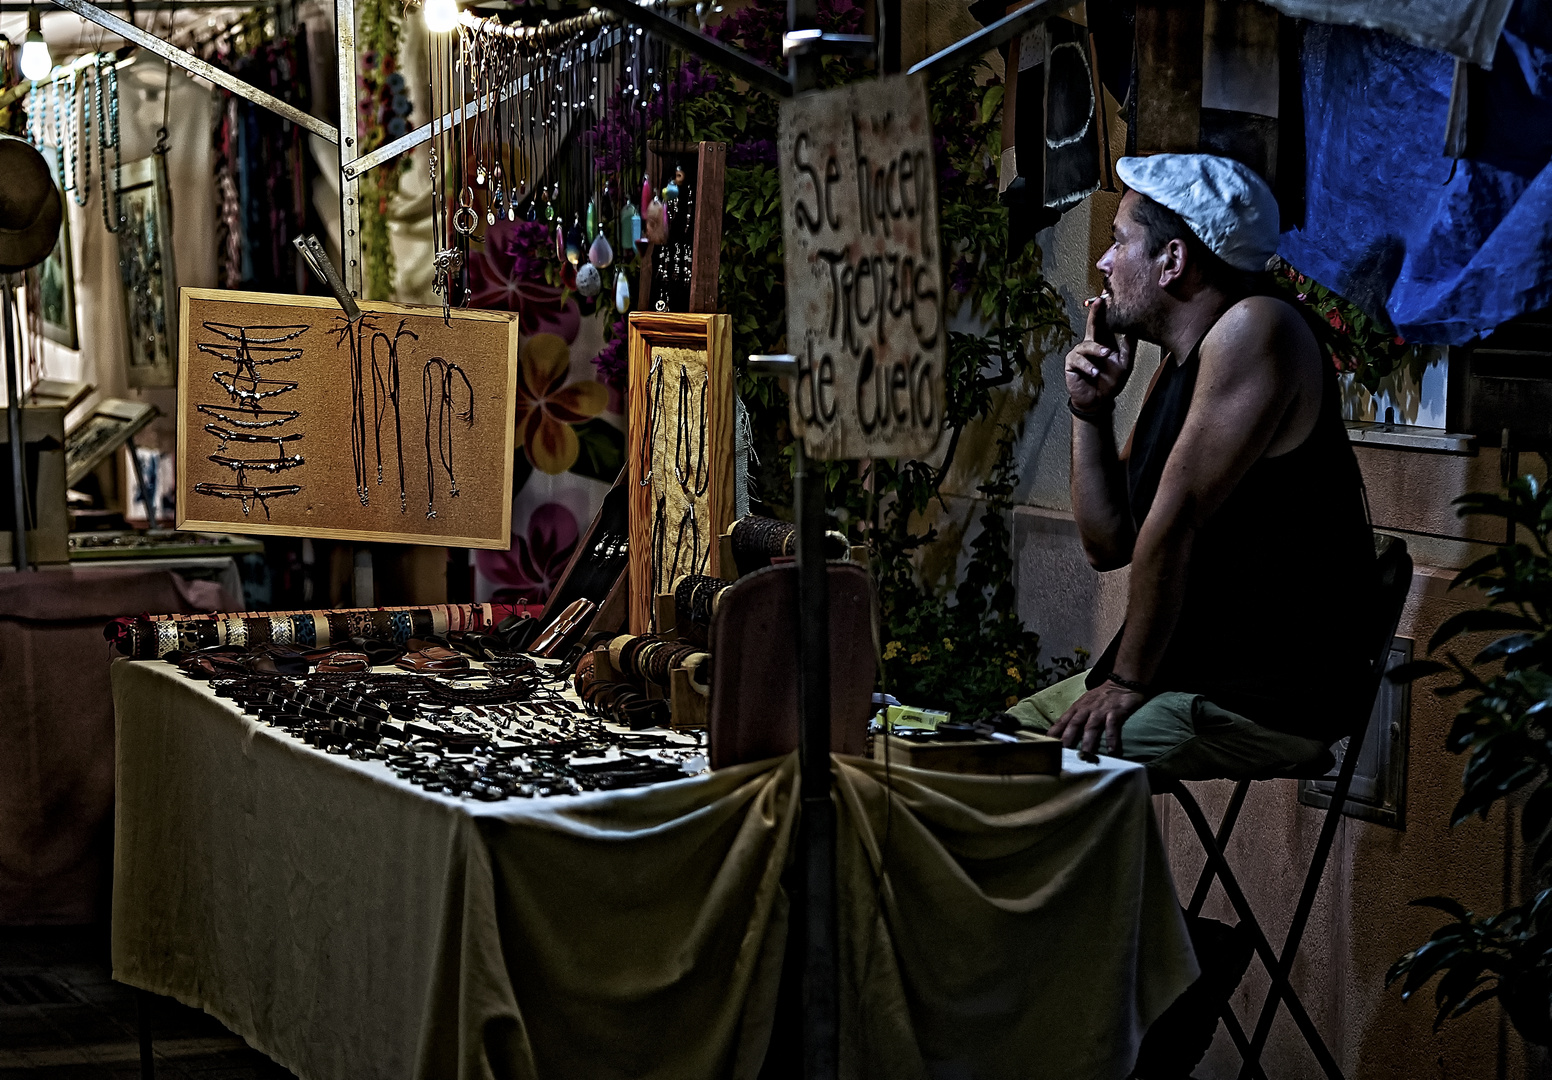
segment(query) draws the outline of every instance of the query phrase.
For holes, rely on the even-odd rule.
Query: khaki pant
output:
[[[1176,691],[1156,694],[1126,720],[1122,728],[1122,758],[1146,765],[1155,790],[1168,780],[1240,779],[1277,775],[1309,765],[1320,757],[1327,745],[1316,740],[1272,730],[1219,707],[1201,696]],[[1006,710],[1027,727],[1044,732],[1085,692],[1086,673],[1078,674],[1040,691]],[[1107,752],[1103,738],[1100,751]]]

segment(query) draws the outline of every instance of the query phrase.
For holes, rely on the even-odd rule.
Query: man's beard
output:
[[[1118,300],[1107,280],[1104,292],[1106,300],[1105,315],[1108,326],[1117,337],[1134,337],[1147,341],[1157,341],[1157,329],[1153,311]]]

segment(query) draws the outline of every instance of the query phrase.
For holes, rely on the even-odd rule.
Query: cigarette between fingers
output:
[[[1099,295],[1085,300],[1082,305],[1086,308],[1090,308],[1102,299]]]

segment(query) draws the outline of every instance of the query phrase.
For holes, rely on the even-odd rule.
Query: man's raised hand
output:
[[[1089,303],[1085,337],[1066,355],[1065,378],[1070,398],[1074,407],[1080,410],[1098,412],[1110,410],[1115,398],[1124,387],[1131,372],[1135,341],[1131,338],[1117,339],[1109,330],[1105,317],[1106,298],[1100,296]]]

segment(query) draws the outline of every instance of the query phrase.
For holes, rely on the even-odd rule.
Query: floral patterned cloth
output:
[[[594,363],[605,347],[606,315],[583,315],[573,294],[563,287],[548,228],[541,222],[498,222],[487,230],[484,248],[471,256],[469,269],[472,307],[518,311],[522,336],[517,401],[517,455],[512,512],[512,546],[506,551],[477,551],[476,556],[476,599],[539,603],[549,596],[623,462],[624,416],[623,380],[615,365]]]

